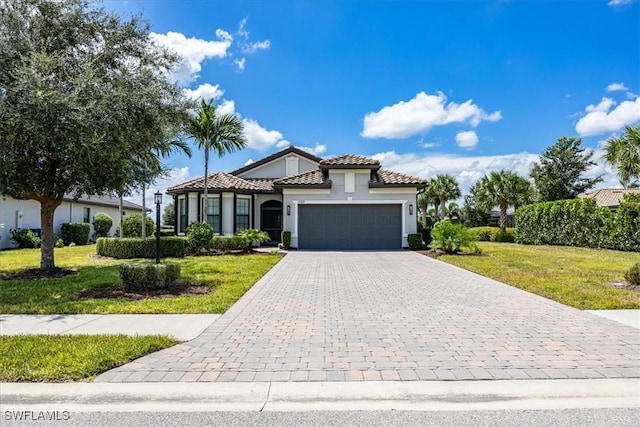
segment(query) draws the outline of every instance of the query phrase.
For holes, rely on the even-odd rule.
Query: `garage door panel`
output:
[[[299,205],[298,244],[299,249],[340,250],[398,249],[402,248],[402,228],[401,205]]]

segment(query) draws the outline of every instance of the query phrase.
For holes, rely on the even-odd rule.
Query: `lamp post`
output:
[[[156,264],[160,264],[160,206],[162,202],[162,193],[158,190],[154,195],[154,199],[156,206]]]

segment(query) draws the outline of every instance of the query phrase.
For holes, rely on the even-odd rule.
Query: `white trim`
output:
[[[264,167],[270,166],[274,163],[280,161],[289,157],[296,157],[299,159],[303,159],[308,161],[313,164],[319,167],[319,163],[307,158],[301,156],[295,153],[290,153],[286,156],[282,156],[284,155],[279,156],[272,160],[263,164],[252,167],[245,171],[237,175],[238,177],[243,178],[247,174],[253,171],[257,171]],[[285,172],[286,170],[286,159],[285,161]],[[255,164],[260,161],[259,159]],[[300,163],[298,159],[298,164]],[[252,166],[251,165],[246,166]]]
[[[300,189],[292,188],[294,189],[283,188],[283,195],[307,195],[311,194],[316,195],[318,194],[325,195],[331,194],[331,189]]]
[[[374,187],[369,189],[369,194],[390,194],[394,193],[399,194],[411,194],[416,195],[417,191],[415,187],[406,187],[408,188],[403,187],[397,188],[399,187],[389,188],[378,188]]]

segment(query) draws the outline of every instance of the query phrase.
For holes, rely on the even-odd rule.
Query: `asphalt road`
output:
[[[179,426],[284,426],[292,427],[303,426],[479,426],[602,426],[637,427],[640,421],[640,408],[616,408],[610,409],[525,410],[485,411],[321,411],[295,412],[109,412],[89,412],[58,414],[60,420],[54,421],[16,421],[3,410],[1,426],[83,426],[106,426],[139,427],[145,425],[154,425],[166,427]]]

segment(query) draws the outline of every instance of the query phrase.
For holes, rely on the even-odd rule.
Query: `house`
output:
[[[630,188],[626,189],[600,189],[581,194],[577,197],[584,198],[595,198],[597,207],[607,207],[613,211],[617,210],[621,200],[627,194],[640,194],[640,188]]]
[[[174,197],[176,209],[176,234],[183,235],[190,222],[205,220],[211,224],[217,234],[230,235],[246,228],[255,228],[267,232],[273,242],[279,242],[282,230],[291,231],[291,246],[300,249],[400,249],[408,246],[407,235],[417,232],[416,209],[416,193],[427,186],[426,180],[383,169],[378,160],[355,155],[345,155],[323,159],[292,146],[281,151],[229,173],[217,172],[208,177],[208,199],[206,203],[206,218],[204,218],[204,177],[170,187],[167,192]]]
[[[119,220],[119,199],[106,196],[85,196],[76,198],[71,195],[65,195],[62,203],[56,210],[54,216],[54,234],[60,235],[61,224],[69,222],[83,222],[91,224],[91,233],[93,233],[93,216],[100,211],[109,215],[113,220],[113,225],[110,231],[111,235],[115,233]],[[40,226],[40,203],[33,200],[17,200],[3,194],[0,198],[0,224],[4,224],[4,228],[0,228],[0,249],[15,247],[10,240],[10,229],[32,228],[39,234]],[[123,199],[123,214],[136,213],[142,213],[142,206]]]

